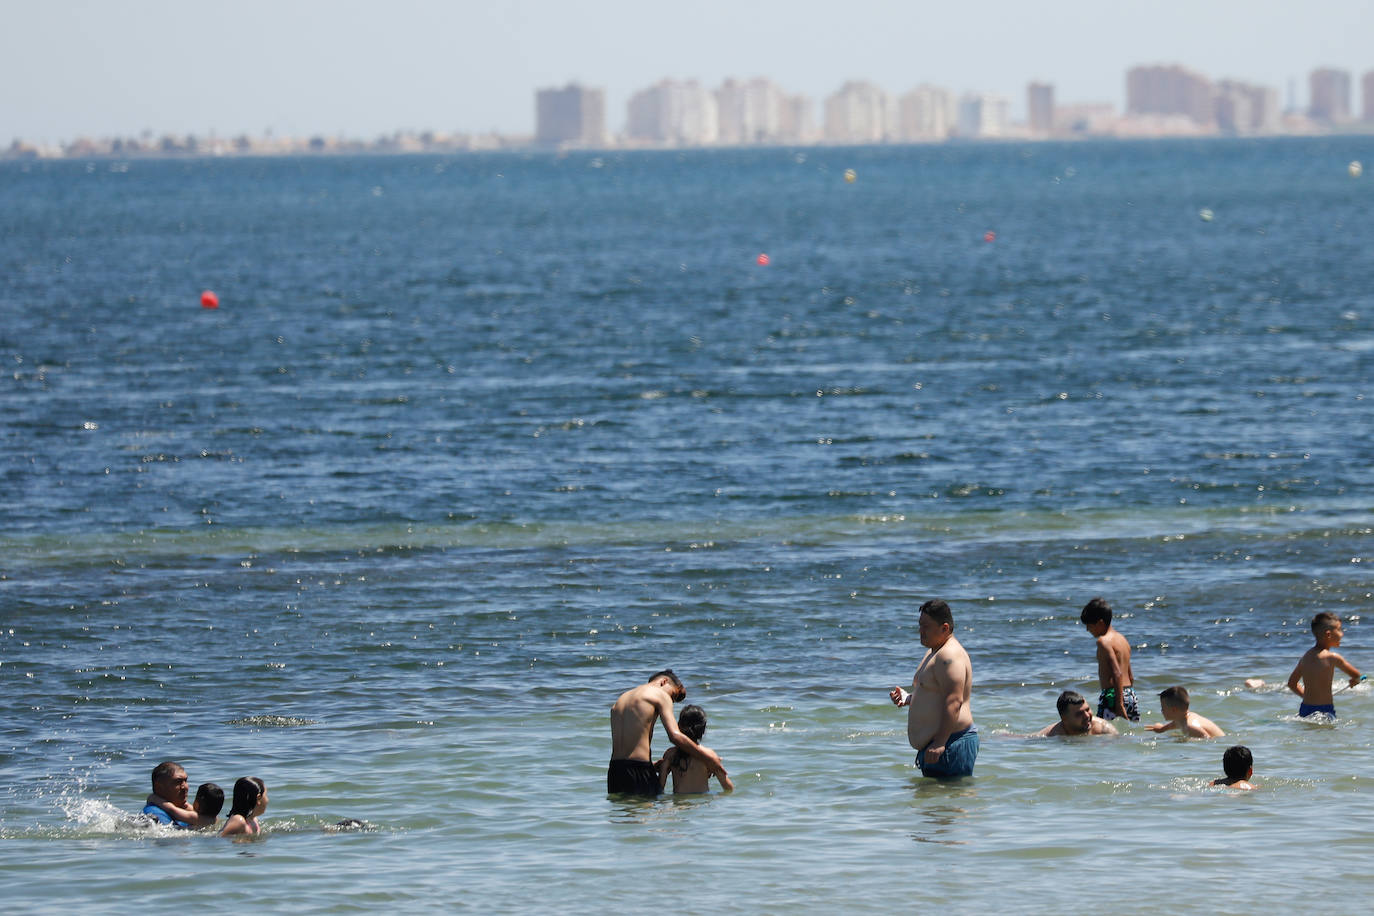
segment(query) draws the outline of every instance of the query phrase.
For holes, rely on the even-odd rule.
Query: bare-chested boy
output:
[[[1145,726],[1148,730],[1158,733],[1177,728],[1186,738],[1211,738],[1224,736],[1224,731],[1209,719],[1191,711],[1188,691],[1182,685],[1167,688],[1159,694],[1162,715],[1168,721]]]
[[[1105,599],[1097,596],[1084,606],[1079,619],[1096,639],[1100,686],[1101,687],[1097,715],[1108,720],[1119,717],[1135,722],[1139,721],[1138,703],[1133,687],[1130,646],[1125,637],[1111,626],[1112,609]]]
[[[1302,698],[1298,714],[1301,718],[1316,715],[1335,718],[1332,687],[1334,669],[1338,667],[1350,677],[1350,687],[1362,681],[1361,673],[1333,650],[1340,645],[1343,637],[1342,622],[1337,615],[1327,612],[1315,614],[1310,625],[1317,643],[1303,655],[1290,675],[1287,686]]]
[[[896,706],[908,706],[908,736],[911,746],[919,751],[915,762],[924,776],[942,778],[972,775],[979,746],[978,734],[971,712],[971,664],[967,653],[953,634],[952,612],[946,602],[936,599],[921,605],[918,622],[919,640],[928,650],[914,673],[911,692],[893,686],[888,696]]]
[[[709,771],[727,784],[728,776],[718,754],[700,746],[680,730],[673,713],[673,702],[686,699],[686,688],[670,668],[652,675],[647,683],[630,689],[621,694],[611,709],[612,755],[608,769],[607,792],[654,797],[660,793],[659,774],[653,762],[651,743],[655,720],[661,719],[668,738],[680,751],[700,759]]]

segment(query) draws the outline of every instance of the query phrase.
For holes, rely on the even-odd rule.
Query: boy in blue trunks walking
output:
[[[1319,715],[1334,719],[1335,715],[1332,686],[1334,671],[1337,666],[1350,677],[1350,686],[1357,684],[1362,678],[1359,671],[1333,650],[1340,645],[1343,635],[1342,622],[1337,615],[1322,611],[1314,616],[1311,625],[1316,644],[1304,654],[1295,667],[1288,681],[1288,687],[1302,698],[1298,715],[1303,718]]]
[[[1130,646],[1125,637],[1111,626],[1112,610],[1106,599],[1095,597],[1082,610],[1080,619],[1090,634],[1096,639],[1100,686],[1101,686],[1097,715],[1103,719],[1125,718],[1132,722],[1139,722],[1138,702],[1133,687]]]

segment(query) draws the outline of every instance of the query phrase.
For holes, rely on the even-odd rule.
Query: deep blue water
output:
[[[1104,841],[1052,775],[1094,755],[1083,792],[1130,811],[1132,859],[1167,868],[1171,844],[1196,843],[1195,880],[1237,879],[1226,912],[1303,899],[1271,876],[1293,818],[1371,812],[1365,690],[1346,693],[1341,727],[1304,732],[1282,690],[1236,691],[1248,675],[1282,685],[1319,609],[1347,615],[1347,658],[1374,668],[1359,619],[1371,596],[1374,333],[1373,186],[1348,174],[1350,160],[1374,161],[1374,138],[582,154],[0,164],[0,683],[13,711],[0,730],[0,887],[28,903],[113,909],[177,867],[203,870],[225,906],[272,894],[283,906],[416,908],[458,887],[476,910],[519,910],[555,895],[589,911],[627,904],[605,863],[695,864],[714,877],[702,907],[893,910],[914,883],[873,864],[912,850],[977,860],[967,881],[938,866],[941,891],[984,909],[1008,883],[1027,887],[1026,910],[1064,908],[1049,873]],[[1233,805],[1204,790],[1224,747],[1132,735],[1107,749],[1030,745],[1009,736],[1046,725],[1063,686],[1096,690],[1091,643],[1075,620],[1096,593],[1109,595],[1134,646],[1142,697],[1187,682],[1200,710],[1253,747],[1269,796]],[[618,692],[668,663],[685,674],[741,791],[708,804],[620,810],[604,799],[605,711]],[[907,683],[919,657],[913,609],[934,595],[950,600],[976,668],[975,714],[988,735],[975,784],[943,796],[913,776],[901,716],[884,703],[888,683]],[[267,779],[273,800],[252,873],[219,874],[237,847],[129,834],[115,812],[137,808],[152,764],[169,756],[226,785],[248,771]],[[1240,870],[1178,824],[1178,810],[1226,835],[1279,844]],[[1352,858],[1370,842],[1359,833],[1324,868],[1366,894]],[[335,838],[318,829],[343,815],[367,818],[378,831]],[[57,860],[77,879],[50,899],[32,893]],[[307,864],[333,860],[343,876],[322,886]],[[202,288],[218,292],[219,310],[198,307]],[[1297,842],[1326,842],[1314,825]]]

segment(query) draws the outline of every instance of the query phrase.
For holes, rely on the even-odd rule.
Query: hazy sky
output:
[[[367,139],[399,129],[534,132],[534,90],[575,81],[607,90],[608,127],[620,131],[629,95],[665,77],[694,78],[713,89],[726,77],[768,76],[788,90],[822,100],[848,79],[866,79],[896,94],[927,81],[953,90],[995,92],[1011,99],[1013,117],[1022,118],[1027,81],[1053,82],[1059,103],[1102,101],[1124,106],[1124,71],[1140,63],[1180,63],[1214,79],[1236,78],[1274,87],[1286,105],[1291,80],[1300,106],[1307,103],[1307,74],[1318,65],[1348,69],[1355,82],[1374,66],[1374,1],[1272,0],[971,0],[694,0],[673,4],[649,0],[99,0],[0,0],[0,141],[59,142],[81,136],[132,136],[141,133],[339,135]]]

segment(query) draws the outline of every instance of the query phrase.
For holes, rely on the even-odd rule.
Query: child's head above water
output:
[[[1253,769],[1253,758],[1252,753],[1248,747],[1241,745],[1235,745],[1223,753],[1223,769],[1228,779],[1243,780],[1248,779]]]
[[[1320,637],[1324,632],[1341,627],[1341,621],[1339,616],[1333,613],[1327,612],[1321,612],[1314,615],[1311,624],[1311,629],[1315,637]]]
[[[1086,604],[1080,613],[1080,620],[1084,625],[1091,626],[1101,623],[1110,625],[1112,620],[1112,609],[1109,603],[1102,597],[1095,597]]]
[[[1162,710],[1167,716],[1171,711],[1185,714],[1189,711],[1190,699],[1188,691],[1183,686],[1175,686],[1164,689],[1159,695]]]
[[[195,811],[203,817],[216,818],[223,808],[225,797],[224,791],[215,783],[205,783],[198,787],[192,806]]]

